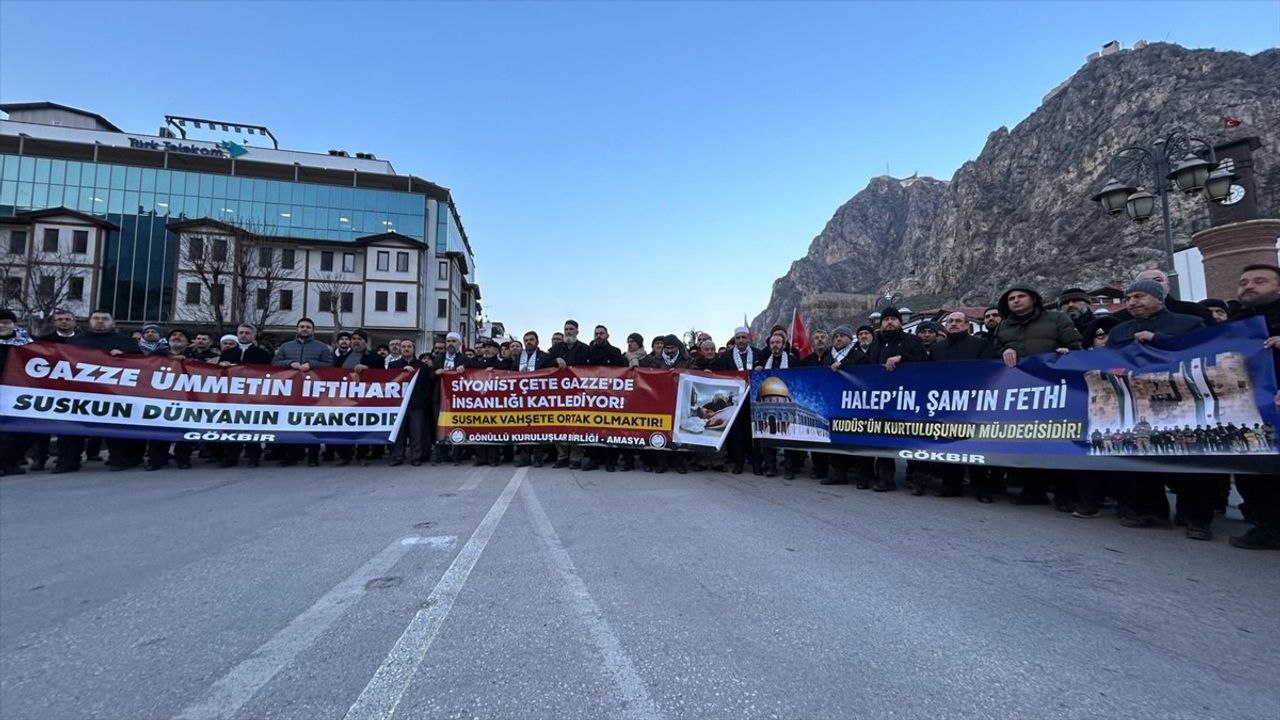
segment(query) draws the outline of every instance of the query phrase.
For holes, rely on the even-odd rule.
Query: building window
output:
[[[26,251],[26,231],[20,230],[10,230],[8,249],[10,254],[21,255],[25,255]]]
[[[286,311],[293,309],[293,290],[281,290],[279,294],[279,309]]]
[[[42,248],[43,252],[54,253],[58,252],[59,238],[59,230],[55,228],[45,228],[43,235],[43,244]]]
[[[409,272],[409,252],[397,252],[396,263],[396,268],[397,272]]]
[[[72,253],[77,254],[86,254],[88,242],[88,231],[78,230],[73,231]]]
[[[333,308],[333,293],[326,291],[319,291],[318,307],[321,312],[332,312]]]
[[[188,305],[196,305],[200,304],[201,298],[201,285],[197,282],[188,282],[186,285],[184,302]]]
[[[375,312],[383,312],[387,311],[388,305],[388,291],[375,291]]]
[[[340,295],[341,312],[346,313],[353,312],[354,300],[354,295],[350,292],[345,292]]]
[[[448,303],[447,299],[437,299],[437,318],[448,318]]]
[[[41,301],[46,302],[52,299],[55,293],[55,280],[53,276],[49,275],[41,275],[37,287],[37,296]]]
[[[344,253],[342,261],[342,269],[344,273],[355,273],[355,253]]]
[[[470,309],[470,300],[468,291],[463,291],[461,295],[461,308],[464,313],[468,313]]]
[[[4,290],[6,300],[12,300],[20,297],[23,293],[23,283],[21,277],[9,276],[5,278]]]
[[[438,265],[438,280],[449,280],[449,265],[448,261],[441,261]]]
[[[389,271],[390,265],[390,251],[378,251],[376,258],[376,267],[378,271],[383,272]]]
[[[220,306],[223,304],[225,292],[225,287],[221,284],[217,284],[210,287],[210,303],[216,306]]]
[[[191,237],[188,241],[188,260],[194,262],[198,262],[203,259],[204,251],[204,239],[200,237]]]
[[[467,338],[467,327],[468,325],[466,321],[460,323],[459,328],[459,333],[463,338]]]
[[[272,266],[274,259],[274,248],[268,247],[260,247],[259,252],[258,263],[260,268],[269,268]]]
[[[322,251],[320,255],[320,270],[323,272],[329,272],[333,271],[334,265],[334,253],[331,251]]]
[[[214,239],[212,246],[212,255],[211,260],[215,263],[226,263],[228,246],[227,240],[223,239]]]
[[[395,297],[395,312],[407,312],[408,308],[408,292],[396,292]]]
[[[258,310],[269,310],[269,291],[263,287],[256,290],[256,306]]]
[[[281,249],[281,268],[283,269],[292,270],[295,266],[295,249]]]
[[[76,276],[69,279],[68,288],[66,295],[67,300],[79,301],[83,299],[84,291],[84,278]]]

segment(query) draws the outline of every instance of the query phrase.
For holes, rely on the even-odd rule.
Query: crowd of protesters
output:
[[[94,311],[83,329],[69,312],[54,313],[52,332],[33,340],[66,344],[118,354],[159,355],[224,365],[261,364],[307,371],[313,368],[411,368],[437,376],[460,368],[488,368],[520,372],[579,365],[740,371],[815,366],[839,368],[877,364],[892,372],[903,363],[996,359],[1013,368],[1025,357],[1045,353],[1064,353],[1174,337],[1212,324],[1253,317],[1265,318],[1270,349],[1280,374],[1280,267],[1257,263],[1242,269],[1236,299],[1188,302],[1169,297],[1169,278],[1160,270],[1143,270],[1124,291],[1125,310],[1104,316],[1093,312],[1089,295],[1076,288],[1062,292],[1053,311],[1033,287],[1010,287],[983,313],[981,331],[972,333],[970,318],[962,311],[949,312],[940,324],[928,320],[906,333],[899,310],[889,307],[872,315],[870,323],[813,332],[807,356],[794,355],[785,328],[775,326],[763,346],[757,347],[748,328],[741,326],[723,348],[703,332],[689,345],[673,334],[650,340],[631,332],[622,349],[611,344],[608,328],[597,324],[589,341],[579,340],[579,323],[569,319],[544,351],[538,332],[526,332],[520,340],[483,338],[476,348],[465,348],[455,332],[422,349],[403,337],[371,348],[365,331],[339,332],[329,345],[317,339],[311,319],[299,320],[294,337],[271,349],[258,342],[254,328],[245,324],[214,342],[212,334],[147,325],[132,337],[117,332],[111,312]],[[849,484],[881,493],[898,489],[896,459],[766,448],[752,441],[746,410],[739,415],[721,452],[674,450],[624,450],[566,444],[550,446],[466,446],[435,442],[438,383],[417,382],[396,442],[383,445],[340,446],[165,442],[7,434],[0,443],[0,475],[45,470],[50,456],[56,458],[51,473],[75,472],[86,462],[100,462],[104,443],[110,470],[189,468],[196,457],[231,469],[244,456],[250,468],[269,460],[281,465],[358,464],[515,464],[613,472],[722,471],[792,478],[809,466],[809,476],[826,484]],[[907,462],[904,485],[915,495],[963,496],[966,487],[979,502],[989,503],[1011,486],[1021,488],[1012,501],[1022,505],[1049,504],[1078,518],[1095,518],[1111,506],[1126,527],[1155,528],[1185,525],[1188,538],[1210,540],[1213,515],[1225,513],[1232,475],[1002,469],[984,466]],[[1094,433],[1088,440],[1092,452],[1177,453],[1275,449],[1274,429],[1267,425],[1231,429],[1153,428]],[[1246,549],[1280,549],[1280,473],[1234,476],[1243,515],[1255,526],[1230,544]],[[8,310],[0,310],[0,369],[11,346],[33,342]],[[1178,500],[1172,522],[1166,486]]]

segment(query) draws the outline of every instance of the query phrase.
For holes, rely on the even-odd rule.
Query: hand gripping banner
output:
[[[934,462],[1021,467],[1184,472],[1275,472],[1280,463],[1277,453],[1277,385],[1272,351],[1264,349],[1265,327],[1260,318],[1213,327],[1169,340],[1104,349],[1034,356],[1009,369],[999,360],[905,363],[891,373],[878,365],[862,365],[835,371],[825,367],[751,372],[750,417],[753,437],[764,445]]]
[[[45,342],[11,348],[0,382],[0,431],[160,440],[349,444],[390,442],[398,431],[403,409],[416,378],[412,370],[366,370],[358,374],[348,370],[325,368],[305,372],[262,365],[218,366],[199,361],[137,356],[113,356],[101,351]]]
[[[746,374],[677,370],[581,366],[520,373],[488,369],[446,373],[441,379],[437,438],[457,444],[570,443],[663,449],[678,445],[720,448],[740,408],[747,389]]]

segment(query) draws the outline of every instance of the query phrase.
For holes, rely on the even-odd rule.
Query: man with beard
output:
[[[167,348],[167,342],[159,325],[153,323],[149,323],[143,326],[141,339],[137,342],[143,355],[164,355]]]
[[[1060,294],[1058,300],[1058,308],[1067,314],[1080,334],[1082,338],[1090,338],[1097,319],[1091,308],[1092,299],[1082,288],[1069,288]]]
[[[78,334],[78,330],[75,315],[68,311],[60,308],[53,312],[51,317],[53,331],[45,335],[34,338],[37,342],[65,343]],[[47,434],[31,435],[31,451],[32,463],[29,469],[33,471],[42,471],[46,469],[46,465],[50,454],[51,436]],[[88,449],[91,455],[95,455],[100,451],[96,448],[102,444],[98,438],[90,438],[91,445]]]
[[[925,350],[919,338],[903,331],[900,311],[892,306],[881,310],[879,341],[874,347],[874,354],[869,353],[868,358],[872,363],[881,365],[889,372],[895,371],[900,364],[907,362],[919,362],[925,358]],[[876,458],[874,463],[875,471],[875,479],[872,489],[876,492],[886,492],[896,490],[896,460],[892,458]]]
[[[1013,286],[1003,293],[998,304],[1003,319],[995,331],[995,345],[1006,367],[1014,368],[1020,360],[1033,355],[1053,352],[1064,353],[1082,348],[1082,339],[1070,317],[1063,313],[1045,309],[1040,294],[1029,286]],[[1016,478],[1021,481],[1022,491],[1014,503],[1021,505],[1048,504],[1048,486],[1053,485],[1055,506],[1062,512],[1074,511],[1075,483],[1069,472],[1056,471],[1034,472],[1024,470],[1010,473],[1011,479]]]
[[[245,365],[272,365],[272,354],[256,343],[256,330],[252,325],[240,324],[233,339],[234,343],[220,353],[218,365],[222,366]],[[250,443],[230,443],[223,446],[220,464],[222,468],[237,467],[242,451],[246,456],[248,467],[258,467],[261,461],[262,447],[258,442]]]
[[[749,400],[744,398],[743,405],[730,431],[726,441],[729,448],[729,456],[733,463],[732,474],[739,474],[743,472],[745,463],[749,460],[756,474],[762,474],[759,451],[752,440],[750,425],[751,410]],[[722,370],[730,371],[749,372],[761,364],[760,354],[751,344],[751,335],[748,327],[743,326],[735,329],[732,346],[722,357]]]
[[[822,330],[815,330],[810,338],[810,353],[799,361],[801,366],[828,366],[830,362],[823,359],[828,353],[829,344],[827,332]]]
[[[382,369],[384,364],[382,358],[370,350],[368,343],[368,334],[363,330],[358,329],[347,334],[345,352],[341,353],[335,352],[335,367],[349,370],[358,374],[370,368]],[[367,465],[369,460],[381,458],[383,449],[381,445],[373,446],[362,444],[356,445],[343,444],[334,446],[334,453],[337,458],[336,466],[348,466],[354,458],[360,460],[362,465]]]
[[[564,322],[562,340],[559,344],[554,344],[548,355],[556,366],[563,368],[588,364],[589,349],[586,344],[579,342],[579,323],[571,319]],[[571,467],[575,469],[581,468],[582,447],[571,443],[557,443],[555,446],[557,457],[554,467],[559,468]]]
[[[1263,549],[1280,550],[1280,473],[1272,473],[1236,476],[1237,488],[1244,501],[1241,508],[1245,515],[1256,523],[1255,527],[1241,536],[1230,538],[1231,545],[1243,549]],[[1233,321],[1261,316],[1266,324],[1268,336],[1263,346],[1272,351],[1277,376],[1280,377],[1280,267],[1264,264],[1251,264],[1244,267],[1238,283],[1237,298],[1244,308],[1234,316]],[[1268,447],[1274,447],[1274,431],[1265,425],[1265,442]],[[1275,407],[1280,411],[1280,392],[1274,398]]]
[[[668,334],[660,338],[662,343],[660,351],[656,354],[650,354],[641,360],[640,367],[670,370],[689,367],[691,363],[687,355],[685,346],[675,334]],[[641,450],[641,457],[645,460],[646,472],[650,469],[659,474],[666,472],[669,466],[674,468],[679,475],[687,473],[687,451],[679,450]]]
[[[611,367],[627,367],[621,351],[610,343],[608,329],[603,325],[596,325],[593,331],[593,338],[588,347],[587,364],[592,366]],[[618,452],[616,448],[601,446],[599,447],[589,447],[584,450],[584,458],[581,464],[581,471],[591,471],[602,464],[607,472],[616,472]]]
[[[990,343],[994,346],[997,330],[1002,322],[1003,317],[997,304],[985,308],[982,321],[983,329],[976,336]]]
[[[187,350],[187,357],[191,359],[213,364],[218,364],[220,359],[220,349],[214,347],[211,334],[207,332],[196,332],[191,343]]]
[[[335,367],[342,367],[344,359],[351,353],[351,333],[345,330],[337,333],[334,344],[333,351],[335,362]]]
[[[539,349],[539,337],[535,331],[527,331],[523,337],[523,346],[519,352],[513,351],[510,368],[514,372],[525,373],[556,366],[556,364],[549,354]],[[542,467],[543,461],[542,449],[537,445],[525,444],[516,446],[514,461],[515,467],[525,467],[531,464],[535,467]]]
[[[775,332],[770,337],[768,343],[768,352],[761,364],[761,368],[767,370],[779,370],[801,367],[794,355],[787,350],[785,333]],[[794,479],[796,472],[803,463],[803,453],[795,450],[784,450],[784,478],[788,480]],[[777,449],[773,447],[762,447],[765,477],[777,477]]]
[[[846,364],[850,366],[858,362],[854,355],[853,330],[847,325],[839,325],[831,332],[832,344],[830,348],[826,347],[827,334],[822,331],[815,332],[813,341],[814,351],[803,364],[810,366],[829,367],[837,371]],[[814,452],[810,454],[813,470],[810,476],[826,485],[847,484],[851,457],[841,454]],[[869,477],[870,471],[860,464],[868,458],[855,457],[851,459],[858,464],[863,474]]]
[[[855,364],[873,364],[873,358],[877,351],[878,340],[876,336],[878,328],[867,325],[862,325],[857,330],[855,336],[856,340],[849,361],[845,361],[846,365],[851,361]]]
[[[333,354],[329,347],[314,339],[314,322],[309,318],[304,317],[297,322],[295,338],[282,343],[277,349],[272,364],[277,367],[288,367],[304,373],[315,367],[332,367],[334,362]],[[314,467],[319,465],[320,445],[312,444],[308,445],[290,444],[285,449],[285,458],[279,463],[282,468],[296,465],[305,451],[308,466]]]
[[[924,352],[924,360],[929,361],[944,360],[946,344],[942,334],[942,327],[930,320],[926,320],[917,327],[916,333],[921,342]]]
[[[401,342],[402,338],[391,338],[387,344],[387,354],[383,356],[384,368],[389,368],[391,363],[401,360],[401,356],[399,346]]]
[[[465,368],[469,360],[461,350],[462,338],[458,332],[449,332],[446,336],[443,349],[439,352],[433,352],[432,364],[435,369],[429,377],[423,377],[424,381],[429,380],[434,387],[439,385],[438,378],[446,373]],[[438,464],[445,461],[452,461],[455,466],[463,462],[468,452],[469,448],[451,443],[447,440],[435,440],[434,425],[429,418],[426,439],[427,446],[432,448],[433,464]],[[431,410],[430,418],[438,417],[440,397],[438,392],[432,392],[434,406]]]
[[[465,364],[468,369],[505,369],[506,365],[499,354],[500,346],[494,339],[485,337],[479,339],[478,346],[479,352]],[[500,466],[504,447],[500,445],[492,444],[473,446],[474,459],[473,465],[478,467],[487,463],[495,467]]]
[[[160,470],[168,464],[170,457],[170,446],[172,445],[172,455],[178,469],[189,469],[191,465],[191,456],[195,447],[194,443],[187,441],[180,441],[172,443],[168,441],[150,440],[147,444],[147,460],[144,468],[147,472]],[[175,362],[170,366],[173,372],[181,372],[181,362],[189,359],[188,352],[189,338],[185,330],[175,328],[167,334],[165,353],[155,353]]]
[[[392,455],[389,466],[400,466],[408,459],[411,465],[415,467],[422,465],[421,459],[427,445],[433,438],[428,432],[428,413],[432,412],[433,398],[435,391],[435,375],[431,373],[432,363],[422,361],[416,354],[416,348],[412,340],[402,339],[399,344],[401,356],[389,364],[388,369],[398,370],[411,368],[422,375],[415,381],[406,406],[400,429],[392,448]]]
[[[67,340],[68,345],[102,351],[114,356],[142,354],[138,343],[129,337],[116,332],[114,319],[110,311],[99,309],[90,314],[88,331]],[[145,450],[145,441],[108,438],[105,443],[110,451],[109,466],[112,471],[122,471],[141,464]],[[59,436],[59,443],[57,464],[51,473],[73,472],[79,470],[85,442],[84,436]]]
[[[692,361],[692,367],[699,370],[712,371],[721,369],[722,365],[722,360],[719,355],[716,344],[713,340],[707,339],[699,343],[696,354]]]
[[[1169,509],[1165,486],[1170,484],[1178,495],[1178,515],[1188,523],[1186,534],[1189,539],[1212,540],[1213,491],[1216,484],[1198,476],[1190,475],[1175,478],[1163,472],[1135,473],[1128,474],[1128,503],[1132,512],[1121,518],[1121,524],[1133,528],[1169,527]],[[1132,341],[1144,343],[1175,337],[1204,327],[1204,321],[1198,317],[1173,313],[1167,310],[1164,286],[1154,280],[1140,278],[1125,289],[1126,308],[1130,317],[1116,326],[1109,335],[1108,347]],[[1146,454],[1152,451],[1152,428],[1144,416],[1134,429],[1139,451]]]

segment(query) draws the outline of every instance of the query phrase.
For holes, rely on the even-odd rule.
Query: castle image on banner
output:
[[[829,421],[821,414],[806,406],[794,402],[789,389],[779,377],[773,376],[765,379],[759,386],[756,399],[751,406],[753,428],[755,436],[825,443],[830,443]]]

